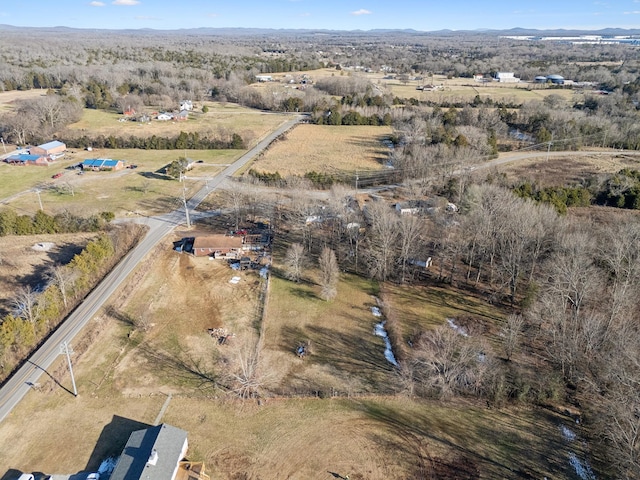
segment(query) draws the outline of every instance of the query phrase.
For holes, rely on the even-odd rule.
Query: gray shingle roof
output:
[[[167,424],[161,425],[133,432],[130,437],[109,480],[173,480],[179,463],[186,450],[187,432]],[[157,453],[157,460],[154,466],[148,463],[154,449]]]

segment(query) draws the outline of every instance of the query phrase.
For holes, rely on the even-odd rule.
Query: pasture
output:
[[[282,176],[293,175],[303,175],[307,172],[313,171],[329,174],[348,171],[363,170],[381,170],[390,150],[381,142],[391,136],[391,127],[381,126],[335,126],[300,124],[290,131],[282,138],[275,142],[253,163],[252,168],[260,172],[279,172]]]

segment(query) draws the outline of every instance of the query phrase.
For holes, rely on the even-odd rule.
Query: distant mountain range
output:
[[[341,30],[317,29],[274,29],[252,28],[198,28],[167,30],[143,29],[117,29],[74,28],[62,26],[50,27],[29,27],[0,24],[0,31],[24,31],[50,33],[86,33],[90,32],[99,33],[150,34],[209,35],[224,36],[277,35],[287,36],[292,35],[312,35],[316,34],[333,35],[416,35],[451,36],[463,34],[468,35],[498,35],[521,36],[567,36],[590,35],[613,36],[640,36],[640,29],[607,28],[596,30],[554,29],[550,30],[518,28],[502,29],[453,30],[445,29],[434,31],[421,31],[410,29]]]

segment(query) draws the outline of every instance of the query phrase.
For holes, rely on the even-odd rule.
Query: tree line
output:
[[[0,321],[0,380],[6,379],[17,365],[26,358],[34,347],[47,337],[94,286],[141,237],[143,230],[140,226],[131,225],[112,229],[101,233],[91,241],[66,265],[56,264],[48,268],[45,286],[37,290],[29,284],[20,288],[10,302],[12,312],[4,316]]]
[[[95,232],[104,230],[107,226],[115,217],[114,213],[106,211],[86,217],[74,215],[67,211],[64,211],[55,215],[50,215],[39,209],[34,216],[26,215],[18,215],[16,211],[11,209],[5,209],[0,212],[0,236],[17,235],[29,235],[63,233],[90,232]]]

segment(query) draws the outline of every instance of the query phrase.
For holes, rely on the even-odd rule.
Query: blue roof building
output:
[[[124,163],[122,160],[104,159],[85,159],[81,165],[83,169],[87,169],[96,171],[107,170],[119,170],[124,168]]]

